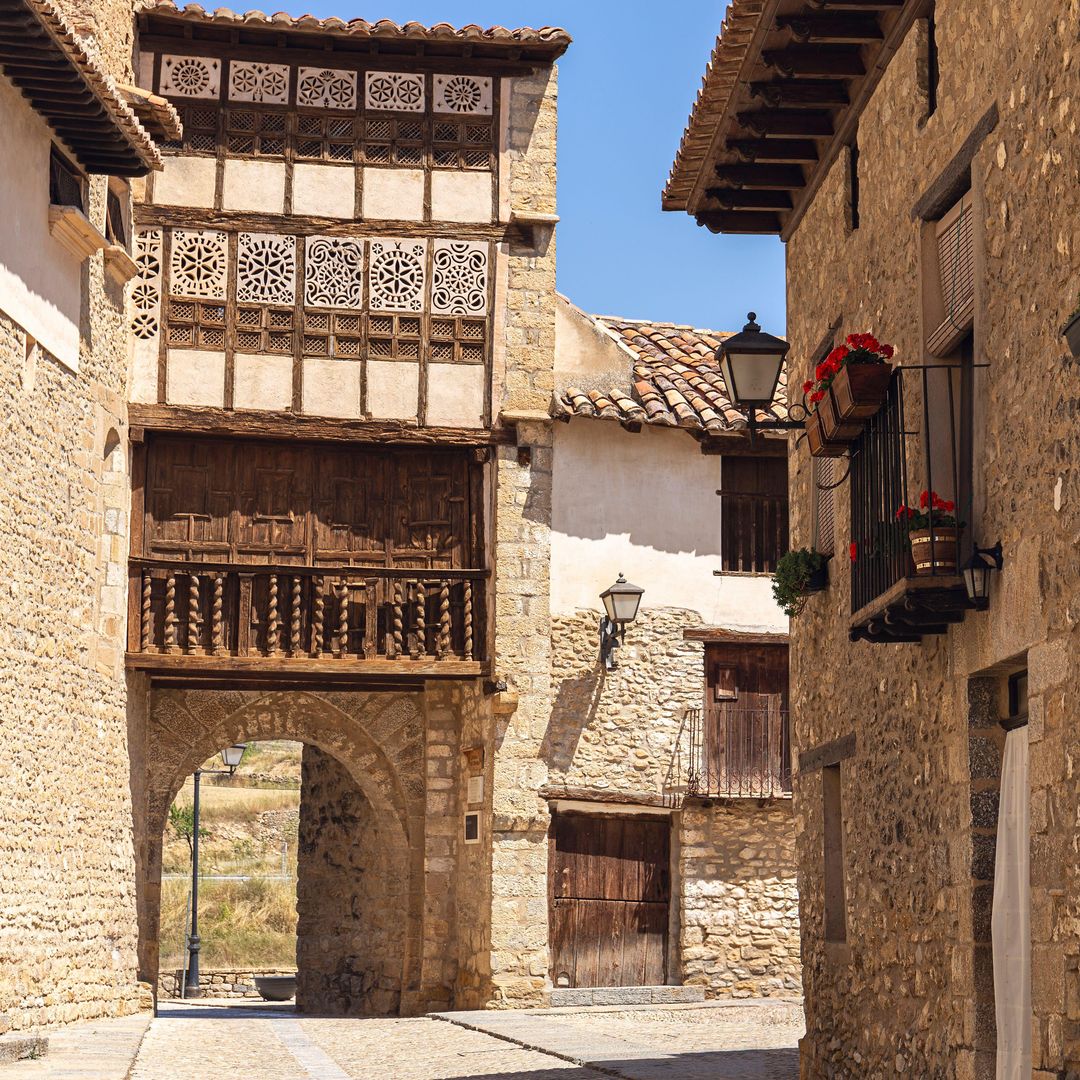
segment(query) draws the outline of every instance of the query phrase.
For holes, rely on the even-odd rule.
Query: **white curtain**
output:
[[[1028,731],[1026,725],[1008,732],[1006,741],[1001,780],[992,919],[993,966],[997,1030],[997,1080],[1030,1080],[1032,1065],[1031,1038],[1030,848],[1029,821]]]

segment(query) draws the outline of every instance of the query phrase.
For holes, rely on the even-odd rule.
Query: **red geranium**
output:
[[[919,496],[919,509],[901,503],[895,514],[896,521],[906,521],[909,531],[927,530],[933,527],[942,528],[965,528],[965,522],[958,520],[955,513],[956,507],[954,501],[941,498],[936,492],[925,490]]]
[[[834,348],[815,368],[815,379],[803,383],[803,393],[812,405],[820,402],[841,368],[855,364],[887,364],[895,353],[891,345],[881,343],[870,333],[848,335],[844,343]]]

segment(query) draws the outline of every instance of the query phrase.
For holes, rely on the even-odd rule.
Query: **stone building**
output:
[[[881,410],[850,438],[845,461],[811,458],[806,439],[789,443],[793,546],[818,544],[833,555],[830,587],[812,600],[791,630],[794,784],[807,1032],[802,1048],[803,1076],[1065,1077],[1080,1071],[1080,966],[1075,703],[1080,682],[1077,624],[1077,365],[1060,333],[1080,290],[1080,156],[1077,122],[1079,10],[1075,2],[970,5],[956,0],[862,4],[792,0],[734,0],[727,15],[664,195],[666,209],[687,211],[713,231],[777,234],[786,242],[790,385],[814,379],[815,365],[850,333],[869,332],[894,345],[896,369]],[[963,522],[958,562],[932,555],[930,573],[915,574],[897,511],[926,490],[955,505]],[[1001,540],[1004,564],[992,573],[988,603],[973,603],[957,568]]]
[[[19,918],[5,924],[0,1006],[19,1027],[132,1010],[158,978],[162,835],[169,807],[187,775],[226,744],[279,737],[304,742],[297,900],[300,1009],[356,1013],[543,1004],[555,993],[645,986],[645,1000],[691,995],[791,995],[800,978],[788,758],[786,625],[769,597],[767,572],[786,540],[784,444],[748,441],[719,387],[709,332],[586,316],[555,294],[556,66],[570,39],[564,31],[353,22],[149,3],[133,13],[120,1],[78,12],[83,44],[65,27],[60,46],[86,80],[91,38],[124,85],[92,82],[109,122],[87,122],[85,139],[112,140],[96,159],[72,145],[58,184],[86,169],[146,178],[93,183],[85,214],[53,214],[68,243],[107,245],[86,271],[47,234],[43,185],[39,237],[12,214],[0,261],[7,393],[20,426],[7,436],[11,636],[19,693],[8,705],[24,789],[6,784],[7,863]],[[598,656],[599,593],[621,569],[646,586],[646,600],[609,671]],[[3,161],[49,157],[47,129],[3,82],[28,135]],[[23,69],[0,22],[0,63],[15,86]],[[629,494],[649,487],[659,514],[647,521]],[[15,171],[2,175],[4,195],[28,200]],[[665,478],[687,469],[694,481],[685,498]],[[64,792],[63,814],[40,795]]]

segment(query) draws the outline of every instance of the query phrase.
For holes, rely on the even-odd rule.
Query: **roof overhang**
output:
[[[927,0],[734,0],[729,5],[720,34],[663,195],[663,209],[687,211],[712,232],[777,234],[789,239],[841,149],[851,140],[860,114],[914,20],[925,12]]]
[[[15,84],[87,172],[123,176],[139,176],[162,166],[157,148],[131,108],[52,0],[0,0],[0,71]]]
[[[465,59],[480,64],[501,65],[510,70],[524,70],[552,64],[567,48],[573,39],[559,27],[519,28],[467,26],[458,28],[445,23],[427,26],[414,22],[399,25],[389,20],[371,22],[361,19],[319,18],[309,15],[293,17],[281,12],[269,15],[255,9],[240,14],[223,7],[209,12],[195,2],[181,7],[168,0],[162,0],[143,8],[139,16],[141,47],[157,51],[176,45],[185,52],[221,48],[232,50],[238,45],[273,49],[276,58],[308,58],[329,65],[343,58],[361,59],[377,55],[391,65],[404,60],[412,64]]]
[[[136,114],[140,121],[155,138],[168,142],[179,142],[183,134],[182,124],[178,112],[167,99],[141,88],[128,85],[119,85],[118,89],[124,99]]]

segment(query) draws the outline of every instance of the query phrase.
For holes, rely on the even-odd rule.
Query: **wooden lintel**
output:
[[[720,164],[715,167],[716,177],[728,187],[737,187],[755,189],[796,189],[804,186],[805,178],[801,168],[795,165],[735,164]],[[711,193],[720,189],[710,187],[705,194],[709,197],[714,197]]]
[[[790,211],[793,205],[790,193],[784,190],[750,189],[716,187],[705,190],[706,198],[715,200],[722,207],[729,210],[744,209],[759,209],[781,211]]]
[[[845,80],[807,79],[778,79],[773,81],[755,81],[750,83],[751,96],[759,98],[771,107],[813,108],[846,106],[850,101]]]
[[[832,116],[828,111],[820,110],[776,109],[745,110],[737,113],[737,123],[760,137],[781,136],[826,137],[831,136],[834,130]]]
[[[789,645],[789,635],[785,633],[751,633],[716,627],[692,627],[682,631],[683,640],[740,645]]]
[[[776,24],[779,29],[788,29],[796,40],[803,43],[816,42],[837,44],[874,42],[882,40],[883,35],[874,12],[865,13],[821,12],[777,16]]]
[[[517,441],[512,430],[503,428],[487,429],[423,428],[392,421],[345,420],[281,413],[227,410],[216,408],[130,403],[128,411],[130,426],[150,430],[230,437],[326,441],[396,443],[413,445],[457,447],[512,444]]]
[[[538,790],[539,797],[549,801],[566,800],[592,802],[602,804],[619,804],[655,807],[659,808],[668,805],[663,794],[652,792],[602,789],[576,785],[544,784]]]
[[[817,147],[812,139],[777,139],[728,139],[727,144],[728,148],[736,153],[741,160],[748,163],[754,162],[779,164],[816,163],[819,157]]]
[[[763,62],[788,77],[818,78],[857,77],[866,74],[859,46],[812,46],[795,44],[779,49],[765,49],[762,54]]]
[[[479,678],[488,674],[488,665],[484,662],[475,661],[420,659],[415,660],[343,659],[333,657],[297,659],[282,657],[246,657],[199,655],[177,655],[129,652],[126,657],[127,669],[190,678],[199,676],[240,678],[247,675],[258,678],[297,677],[319,681],[323,679],[405,678],[416,679],[451,678]]]
[[[853,732],[839,738],[799,753],[799,774],[806,773],[841,762],[853,756],[857,749],[857,735]]]
[[[781,232],[781,223],[777,213],[764,211],[701,211],[694,216],[699,225],[714,233],[771,234]]]
[[[820,11],[850,12],[855,11],[893,11],[902,7],[906,0],[807,0],[811,8]]]

